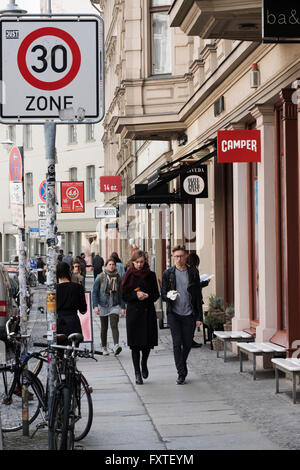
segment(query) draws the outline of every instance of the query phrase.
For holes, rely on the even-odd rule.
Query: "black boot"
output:
[[[149,373],[147,365],[147,361],[150,353],[150,349],[147,348],[142,350],[142,358],[141,362],[142,376],[144,379],[147,379],[149,375]]]
[[[136,379],[136,384],[140,384],[139,385],[143,384],[143,380],[141,374],[141,372],[140,371],[136,371],[135,373]]]
[[[135,348],[132,348],[132,357],[135,373],[136,380],[136,384],[143,384],[143,382],[140,367],[140,350]]]

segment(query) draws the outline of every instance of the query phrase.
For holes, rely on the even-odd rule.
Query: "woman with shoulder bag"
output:
[[[104,272],[98,274],[93,285],[92,298],[94,313],[100,314],[101,330],[101,340],[104,356],[110,355],[107,348],[108,321],[110,320],[110,325],[112,332],[114,344],[114,356],[118,355],[122,349],[119,343],[119,331],[118,329],[119,315],[124,316],[125,314],[125,305],[121,297],[121,278],[116,268],[116,264],[114,258],[109,258],[105,264]]]
[[[136,379],[136,384],[143,384],[143,378],[145,379],[149,376],[147,362],[151,349],[158,345],[158,334],[156,313],[154,303],[159,297],[159,292],[155,273],[150,270],[149,266],[146,262],[146,257],[144,251],[136,250],[133,254],[131,260],[131,265],[125,274],[122,284],[122,295],[123,299],[127,304],[126,320],[127,334],[127,342],[132,351],[132,357]],[[141,364],[140,361],[140,353],[142,353]]]

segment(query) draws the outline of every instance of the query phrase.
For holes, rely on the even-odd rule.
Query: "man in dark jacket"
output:
[[[173,341],[173,349],[175,362],[178,374],[177,384],[184,384],[188,372],[187,367],[187,360],[192,344],[195,327],[200,327],[203,319],[202,304],[202,298],[199,275],[197,270],[186,265],[187,255],[186,247],[180,246],[176,246],[172,251],[173,257],[175,262],[174,266],[164,271],[162,282],[162,297],[163,301],[167,302],[167,308],[168,324],[170,328]]]
[[[93,259],[92,263],[94,271],[94,279],[96,279],[97,275],[101,273],[103,268],[104,262],[103,258],[98,254],[96,254]]]

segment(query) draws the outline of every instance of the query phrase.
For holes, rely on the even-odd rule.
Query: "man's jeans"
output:
[[[173,342],[173,349],[175,362],[177,370],[179,376],[186,376],[187,372],[187,368],[186,363],[190,350],[191,350],[195,327],[195,320],[193,315],[184,316],[173,313],[168,313],[168,324],[170,328]]]

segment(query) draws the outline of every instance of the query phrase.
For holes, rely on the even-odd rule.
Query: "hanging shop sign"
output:
[[[65,182],[61,181],[61,213],[81,213],[85,212],[84,201],[84,181],[69,182]]]
[[[34,122],[38,124],[50,119],[60,123],[68,121],[76,121],[81,122],[87,118],[90,122],[98,122],[104,117],[104,92],[103,73],[104,43],[103,38],[104,24],[103,19],[95,15],[84,15],[80,16],[68,15],[42,15],[38,18],[27,14],[25,18],[12,15],[2,15],[0,31],[1,50],[0,87],[6,98],[0,105],[0,122],[7,123]]]
[[[208,196],[207,166],[208,165],[201,165],[201,166],[193,168],[188,169],[187,172],[181,173],[180,177],[181,195],[182,198],[207,198]]]
[[[122,187],[121,176],[101,176],[100,179],[100,192],[120,192],[122,191]]]
[[[102,207],[95,207],[95,217],[96,219],[107,218],[117,218],[118,216],[117,212],[118,212],[116,207],[112,206],[104,206]]]
[[[300,11],[299,0],[286,0],[283,2],[277,2],[273,0],[264,0],[262,8],[262,28],[263,32],[262,36],[263,42],[293,42],[297,43],[300,42]]]
[[[217,136],[217,148],[218,146],[217,159],[218,163],[247,162],[261,162],[261,149],[260,130],[253,129],[255,130],[226,130],[218,131]]]

